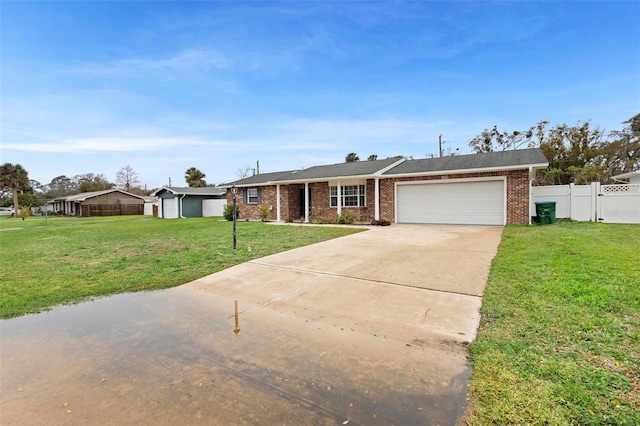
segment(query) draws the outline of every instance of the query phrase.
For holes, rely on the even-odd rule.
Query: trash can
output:
[[[556,224],[556,201],[535,201],[536,207],[536,213],[540,224]]]

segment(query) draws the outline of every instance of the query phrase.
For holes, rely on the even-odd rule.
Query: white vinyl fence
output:
[[[212,199],[210,200],[202,200],[203,212],[203,217],[210,217],[223,216],[224,207],[228,204],[226,199]]]
[[[640,185],[634,184],[602,185],[596,181],[588,185],[574,185],[540,186],[532,187],[531,215],[536,216],[535,201],[556,201],[556,218],[568,218],[579,221],[598,221],[606,223],[640,223]]]
[[[158,207],[159,203],[158,202],[155,202],[151,203],[145,203],[144,206],[144,215],[153,215],[153,208],[154,206]]]

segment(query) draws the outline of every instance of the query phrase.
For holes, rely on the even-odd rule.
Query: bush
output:
[[[268,221],[269,214],[270,214],[273,209],[273,207],[262,204],[258,205],[260,213],[261,219],[264,222]]]
[[[335,222],[337,224],[353,224],[355,221],[355,217],[350,211],[344,210],[339,214],[341,215],[337,215]]]
[[[31,207],[29,206],[19,206],[18,215],[18,217],[22,218],[22,220],[24,220],[28,217],[31,216]]]
[[[223,215],[224,219],[228,221],[233,221],[233,205],[229,204],[226,204],[224,208]],[[240,211],[239,206],[236,205],[236,221],[240,216]]]
[[[289,217],[286,219],[285,218],[285,223],[293,223],[293,219]]]
[[[378,226],[390,226],[391,224],[390,220],[382,219],[380,220],[372,220],[371,225]]]

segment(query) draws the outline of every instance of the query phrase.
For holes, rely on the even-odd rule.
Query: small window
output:
[[[248,204],[258,204],[259,200],[258,193],[258,189],[256,188],[252,188],[247,190],[248,202]]]
[[[347,185],[341,187],[341,207],[362,207],[366,206],[365,185]],[[337,207],[338,203],[338,193],[337,186],[332,186],[330,189],[330,207]]]

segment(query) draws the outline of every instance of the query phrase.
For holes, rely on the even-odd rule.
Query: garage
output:
[[[396,189],[396,215],[398,223],[459,224],[490,225],[504,225],[506,220],[505,207],[505,179],[497,180],[429,181],[398,183]]]

